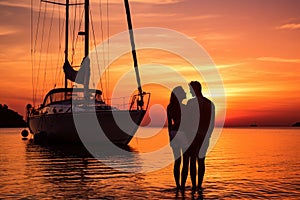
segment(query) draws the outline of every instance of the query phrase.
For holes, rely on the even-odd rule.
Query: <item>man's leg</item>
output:
[[[205,157],[203,158],[198,158],[198,188],[200,189],[202,188],[202,184],[205,172]]]
[[[196,189],[196,175],[197,177],[196,172],[196,156],[194,155],[193,154],[190,158],[190,173],[192,185],[192,190],[195,191]]]

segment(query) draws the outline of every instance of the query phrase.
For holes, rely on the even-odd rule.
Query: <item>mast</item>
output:
[[[128,27],[129,31],[130,38],[132,50],[132,55],[134,63],[134,67],[136,75],[137,82],[139,94],[141,99],[140,100],[138,103],[138,107],[139,105],[142,109],[144,103],[143,98],[143,94],[140,77],[139,73],[137,57],[135,47],[134,37],[132,27],[131,15],[130,10],[129,4],[128,0],[124,0],[125,7],[126,11]]]
[[[84,88],[85,98],[89,99],[88,98],[89,81],[90,75],[90,64],[88,56],[89,54],[89,0],[85,0],[84,6],[85,14],[85,56],[84,58],[87,66],[83,66],[85,67],[84,70],[85,70],[84,73],[85,78],[84,79]]]
[[[85,0],[84,8],[85,10],[85,57],[87,57],[89,53],[89,0]]]
[[[65,30],[65,63],[69,62],[68,61],[68,49],[69,31],[68,32],[69,28],[69,0],[66,0],[66,20],[65,25],[66,23]],[[65,88],[67,88],[68,81],[67,83],[67,77],[65,73]]]

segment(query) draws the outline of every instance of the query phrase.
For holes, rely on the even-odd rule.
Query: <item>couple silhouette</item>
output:
[[[169,137],[174,157],[174,167],[173,172],[177,190],[181,190],[184,191],[189,168],[192,185],[192,190],[194,193],[197,189],[199,193],[202,193],[202,184],[205,171],[205,157],[209,144],[209,140],[214,127],[215,115],[214,103],[202,95],[202,85],[197,81],[193,81],[189,83],[189,87],[192,98],[187,101],[186,105],[182,103],[186,98],[186,94],[182,87],[180,86],[175,87],[171,93],[169,105],[167,106],[168,128]],[[198,175],[198,186],[196,182],[197,173]],[[182,163],[182,169],[180,173],[181,161]],[[198,171],[196,166],[198,162]],[[181,176],[181,182],[179,181]]]

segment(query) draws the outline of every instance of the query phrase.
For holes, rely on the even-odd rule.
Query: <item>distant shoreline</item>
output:
[[[8,108],[9,107],[5,104],[0,104],[0,128],[22,128],[27,127],[27,123],[24,121],[23,116],[12,110]]]
[[[296,123],[291,126],[295,127],[300,127],[300,122],[296,122]]]

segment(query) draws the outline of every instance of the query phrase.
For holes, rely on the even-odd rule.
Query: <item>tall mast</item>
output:
[[[84,89],[85,97],[88,98],[89,81],[90,75],[90,64],[88,56],[89,54],[89,0],[85,0],[84,6],[85,14],[85,58],[84,58],[87,63],[85,63],[89,66],[85,66],[84,76]]]
[[[85,10],[85,57],[87,57],[89,53],[89,0],[85,0],[84,8]]]
[[[132,50],[132,55],[134,63],[134,67],[136,75],[137,82],[139,94],[141,99],[139,103],[139,106],[142,107],[144,103],[143,100],[143,94],[140,77],[139,73],[137,57],[135,47],[134,37],[132,27],[131,15],[130,10],[129,4],[128,0],[124,0],[125,7],[126,11],[128,27],[129,31],[130,38]]]
[[[69,0],[66,0],[66,20],[65,25],[66,23],[65,30],[65,63],[69,62],[68,61],[68,44],[69,34],[68,36],[69,30],[68,32],[69,28]],[[67,88],[67,78],[65,74],[65,88]]]

